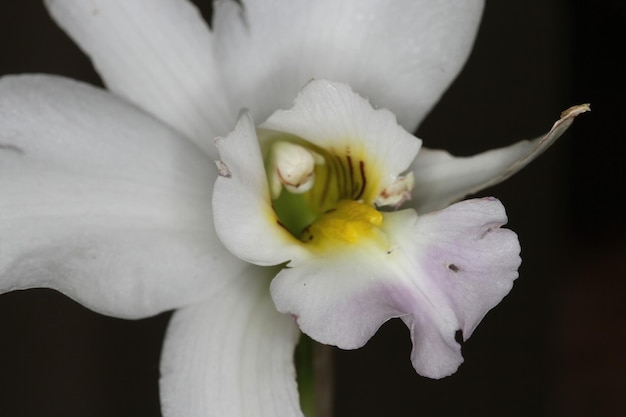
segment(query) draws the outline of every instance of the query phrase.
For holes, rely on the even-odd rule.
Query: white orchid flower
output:
[[[36,75],[10,76],[0,80],[0,288],[3,292],[36,287],[54,288],[99,313],[125,318],[140,318],[177,308],[168,329],[162,357],[161,399],[164,416],[301,416],[292,356],[301,330],[318,341],[348,349],[362,347],[384,322],[398,316],[409,327],[413,344],[412,363],[418,373],[436,379],[453,373],[463,361],[455,332],[467,339],[486,313],[509,292],[520,263],[517,235],[500,227],[507,222],[502,204],[493,198],[458,201],[517,172],[550,145],[587,106],[568,109],[545,136],[467,158],[456,158],[443,151],[425,149],[411,134],[459,72],[471,49],[483,8],[482,0],[405,0],[225,1],[215,3],[213,28],[209,28],[192,5],[182,0],[47,0],[52,16],[92,59],[109,92],[56,76]]]

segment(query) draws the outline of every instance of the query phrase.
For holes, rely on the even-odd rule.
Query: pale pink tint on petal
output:
[[[413,343],[412,362],[418,373],[433,378],[440,378],[454,373],[462,361],[460,347],[455,340],[455,331],[462,330],[466,339],[486,313],[509,292],[520,264],[518,240],[513,232],[499,227],[507,222],[502,205],[496,199],[481,199],[459,203],[439,212],[419,217],[411,210],[386,213],[382,228],[388,238],[388,245],[367,241],[325,254],[323,261],[306,259],[294,261],[272,281],[271,293],[278,310],[295,316],[302,331],[320,342],[346,348],[361,347],[387,319],[399,317],[410,327]]]
[[[406,292],[397,299],[410,314],[403,318],[411,330],[414,348],[412,354],[413,365],[420,374],[436,378],[452,374],[461,362],[460,350],[453,354],[458,347],[454,340],[455,330],[462,330],[464,339],[468,339],[482,319],[511,289],[521,263],[519,242],[515,233],[501,227],[507,220],[504,208],[498,200],[491,198],[462,201],[441,211],[419,217],[414,227],[415,235],[400,233],[406,226],[399,222],[387,226],[396,230],[406,243],[398,242],[399,248],[414,246],[412,253],[405,253],[406,260],[413,270],[408,277],[412,286],[418,285],[422,297],[412,298]],[[436,352],[440,352],[450,357],[445,362],[437,359]],[[402,288],[398,288],[396,295],[403,294]],[[432,323],[441,323],[436,328]]]

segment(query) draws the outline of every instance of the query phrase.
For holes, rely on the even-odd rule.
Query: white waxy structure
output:
[[[297,194],[304,193],[310,190],[314,184],[315,178],[315,165],[324,163],[323,158],[314,152],[300,145],[282,141],[272,144],[272,158],[271,189],[272,197],[277,198],[280,194],[281,186],[284,186],[289,192]]]
[[[401,176],[394,182],[384,189],[375,201],[375,205],[379,207],[386,206],[400,207],[405,202],[411,199],[411,194],[414,188],[415,180],[413,172],[409,172],[407,175]]]

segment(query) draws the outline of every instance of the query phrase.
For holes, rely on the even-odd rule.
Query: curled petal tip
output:
[[[567,119],[575,117],[585,112],[587,112],[591,111],[590,104],[591,103],[585,103],[583,104],[577,105],[570,107],[562,112],[560,115],[560,119]]]

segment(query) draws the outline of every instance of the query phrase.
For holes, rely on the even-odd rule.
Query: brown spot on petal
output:
[[[218,172],[219,176],[227,178],[231,178],[233,176],[232,175],[228,167],[225,163],[220,160],[221,161],[216,161],[216,165],[218,169]]]
[[[453,264],[450,264],[446,267],[448,267],[448,269],[454,272],[459,272],[460,270],[460,269],[457,265]]]

